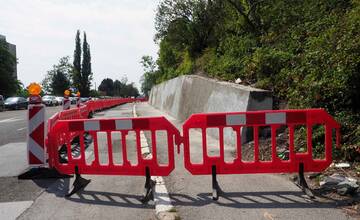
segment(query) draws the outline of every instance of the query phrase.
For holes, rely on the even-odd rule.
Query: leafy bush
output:
[[[324,0],[314,1],[310,0],[298,1],[288,0],[280,1],[276,0],[264,1],[258,0],[250,1],[228,0],[201,1],[189,0],[184,1],[172,0],[161,0],[157,15],[157,39],[160,43],[157,78],[156,83],[184,74],[199,73],[206,74],[211,77],[232,81],[240,77],[245,84],[273,91],[275,100],[286,100],[288,108],[324,108],[342,124],[343,144],[343,150],[337,156],[351,160],[359,160],[356,152],[360,152],[360,115],[360,0]],[[316,136],[321,137],[323,132],[315,130]],[[320,146],[321,142],[316,142],[315,146]]]

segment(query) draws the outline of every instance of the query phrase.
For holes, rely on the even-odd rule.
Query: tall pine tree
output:
[[[80,30],[77,30],[75,42],[74,58],[73,63],[73,73],[72,77],[73,79],[73,86],[80,90],[82,90],[81,86],[82,86],[81,66],[81,43],[80,34]]]
[[[80,91],[83,96],[89,96],[90,92],[91,82],[92,78],[91,61],[90,47],[88,43],[87,42],[86,34],[84,31],[83,50],[83,56],[81,72],[82,80],[81,86],[81,90]]]

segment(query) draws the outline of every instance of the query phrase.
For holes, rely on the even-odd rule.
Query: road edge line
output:
[[[174,207],[171,202],[171,200],[166,187],[164,179],[160,176],[152,176],[151,178],[154,182],[155,184],[153,190],[153,192],[155,207],[156,218],[160,220],[165,219],[180,219]],[[140,131],[141,145],[141,151],[142,155],[146,155],[146,157],[152,157],[152,154],[150,150],[148,142],[145,136],[143,131]],[[136,110],[136,103],[134,103],[133,106],[133,115],[134,117],[138,117]]]

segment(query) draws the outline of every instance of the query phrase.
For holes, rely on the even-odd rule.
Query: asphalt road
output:
[[[27,118],[28,110],[10,110],[6,111],[0,112],[0,147],[6,144],[11,143],[26,142],[27,124]],[[46,120],[57,112],[61,111],[62,105],[57,107],[46,107]]]
[[[27,127],[27,110],[12,110],[0,112],[0,219],[14,219],[21,213],[26,210],[43,191],[55,183],[56,180],[52,179],[44,180],[18,180],[17,175],[21,174],[27,167],[26,141]],[[59,107],[46,107],[46,119],[47,119],[57,112],[61,111],[62,107],[58,106]]]
[[[84,178],[91,179],[91,183],[82,191],[68,199],[64,197],[72,186],[74,179],[62,179],[58,180],[44,191],[35,201],[18,219],[108,219],[131,219],[148,220],[155,219],[154,212],[154,204],[151,200],[148,204],[142,204],[140,201],[144,188],[145,178],[132,176],[101,176],[83,175]],[[117,118],[132,117],[132,104],[126,104],[95,115],[95,118]],[[106,164],[108,160],[107,141],[105,133],[98,133],[99,153],[100,164]],[[137,164],[137,154],[135,146],[136,141],[134,135],[129,134],[126,140],[128,150],[127,155],[131,164]],[[112,134],[113,153],[115,163],[122,163],[115,158],[121,157],[120,135],[116,134]],[[86,160],[89,165],[94,159],[93,153]],[[88,147],[89,152],[93,152],[93,144]]]

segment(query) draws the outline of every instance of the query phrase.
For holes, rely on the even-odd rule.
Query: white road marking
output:
[[[14,117],[12,118],[1,120],[0,119],[0,123],[9,123],[18,121],[22,121],[24,119],[20,119],[18,118]]]
[[[171,200],[168,194],[165,183],[164,179],[160,176],[153,176],[151,177],[154,182],[155,182],[154,193],[155,211],[157,215],[162,212],[167,212],[173,210],[173,205],[171,204]],[[141,136],[141,141],[142,149],[141,147],[142,154],[147,154],[147,157],[152,158],[152,157],[148,143],[143,131],[141,131],[140,138]],[[136,104],[134,104],[133,107],[133,113],[134,117],[138,117],[137,113],[136,112]]]
[[[28,127],[22,127],[24,128],[17,129],[17,131],[21,131],[27,128]]]

